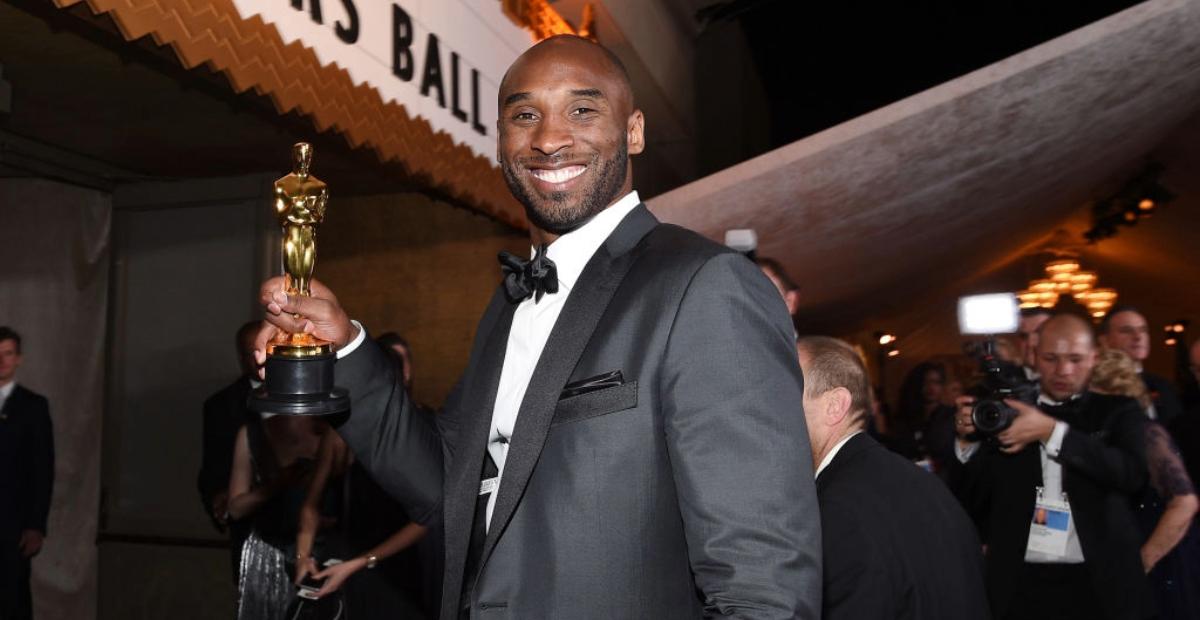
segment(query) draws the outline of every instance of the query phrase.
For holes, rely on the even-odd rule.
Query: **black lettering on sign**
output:
[[[411,18],[399,5],[393,5],[393,15],[392,26],[393,40],[392,73],[403,81],[411,81],[414,73],[414,60],[411,48],[413,40],[413,30]]]
[[[335,30],[338,37],[346,44],[355,44],[359,35],[359,17],[355,6],[352,0],[341,0],[349,21],[349,26],[344,26],[340,20],[335,24]]]
[[[420,90],[423,96],[429,96],[430,89],[437,88],[437,100],[440,107],[446,107],[442,72],[440,62],[440,53],[437,35],[429,32],[425,54],[425,61]]]
[[[459,121],[466,122],[468,119],[467,113],[460,107],[460,100],[459,57],[456,52],[451,51],[450,55],[451,61],[451,112]]]
[[[479,72],[475,69],[471,69],[471,76],[472,110],[471,116],[472,118],[472,128],[481,135],[487,136],[487,128],[480,123],[479,94]]]
[[[311,19],[318,24],[323,24],[322,10],[320,4],[320,0],[309,0],[309,10]],[[304,0],[291,0],[292,7],[298,10],[303,10]]]

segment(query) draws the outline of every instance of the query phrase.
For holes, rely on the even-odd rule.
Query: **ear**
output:
[[[640,154],[644,149],[644,115],[640,109],[635,109],[630,115],[627,122],[627,144],[628,154],[633,155]]]
[[[825,422],[827,426],[834,426],[843,422],[850,411],[852,398],[849,391],[843,387],[836,387],[825,394],[824,412]]]

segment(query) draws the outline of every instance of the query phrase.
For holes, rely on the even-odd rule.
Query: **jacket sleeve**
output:
[[[1106,437],[1089,434],[1070,426],[1064,438],[1057,461],[1101,483],[1127,494],[1137,493],[1147,482],[1147,463],[1145,449],[1145,417],[1133,399],[1124,399],[1110,417]]]
[[[433,422],[418,412],[402,386],[392,363],[376,343],[367,337],[352,353],[337,361],[335,368],[335,384],[349,390],[351,401],[351,413],[336,429],[375,481],[404,507],[413,520],[424,525],[431,524],[440,514],[443,475],[442,462],[442,442]]]
[[[794,342],[794,333],[781,297],[759,269],[741,255],[729,253],[711,257],[692,277],[672,323],[659,387],[668,449],[695,580],[703,595],[706,615],[764,618],[819,618],[821,608],[821,536],[809,441],[802,410],[802,384]]]
[[[39,397],[31,412],[30,435],[27,447],[30,451],[29,501],[25,506],[23,529],[34,529],[46,534],[48,518],[53,490],[55,461],[53,432],[48,403],[44,398]]]

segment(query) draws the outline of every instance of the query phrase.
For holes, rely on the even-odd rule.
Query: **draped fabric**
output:
[[[42,619],[86,619],[95,618],[97,551],[95,545],[100,482],[101,435],[112,197],[106,193],[41,179],[0,179],[0,325],[10,325],[22,335],[23,363],[17,372],[17,382],[47,397],[54,428],[56,471],[47,537],[41,554],[34,559],[32,581],[35,616]]]

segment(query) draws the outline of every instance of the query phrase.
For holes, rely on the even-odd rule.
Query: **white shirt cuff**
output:
[[[1045,442],[1044,446],[1047,456],[1054,458],[1058,458],[1065,435],[1069,427],[1067,423],[1062,421],[1056,421],[1050,438]]]
[[[961,463],[967,463],[979,448],[979,442],[969,442],[964,445],[962,441],[955,439],[955,452],[956,456]]]
[[[366,337],[366,331],[358,321],[351,319],[351,323],[358,329],[358,333],[356,337],[344,347],[340,349],[336,352],[336,358],[340,360],[350,354],[359,347]]]

